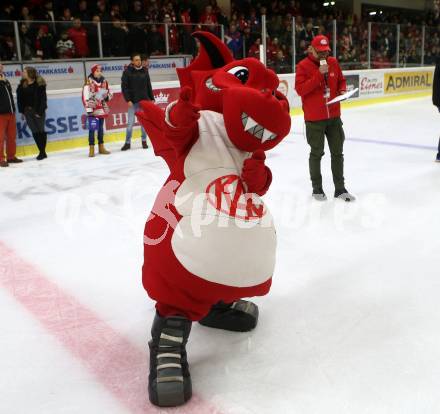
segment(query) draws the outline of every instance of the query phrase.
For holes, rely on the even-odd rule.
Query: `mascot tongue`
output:
[[[233,57],[227,46],[217,37],[213,34],[208,32],[196,32],[191,35],[200,41],[200,48],[198,56],[194,59],[190,65],[185,68],[176,68],[181,87],[187,86],[194,87],[190,72],[197,71],[208,71],[220,68],[233,61]]]

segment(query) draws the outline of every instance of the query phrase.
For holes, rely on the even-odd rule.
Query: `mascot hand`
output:
[[[266,157],[264,151],[260,150],[256,150],[252,155],[252,157],[245,160],[243,166],[241,177],[247,186],[247,192],[251,193],[255,193],[259,195],[264,195],[267,191],[271,183],[272,179],[272,174],[269,168],[264,163]]]
[[[171,109],[169,115],[169,119],[172,125],[176,127],[186,127],[191,125],[195,123],[200,117],[200,107],[191,103],[192,91],[191,87],[185,86],[181,90],[179,99]]]

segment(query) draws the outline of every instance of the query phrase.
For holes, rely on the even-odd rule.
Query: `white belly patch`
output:
[[[246,193],[246,188],[240,178],[243,161],[251,155],[239,150],[231,143],[225,131],[222,115],[209,111],[202,111],[199,123],[200,137],[188,154],[184,164],[185,179],[176,193],[175,206],[179,213],[183,216],[174,232],[172,239],[172,248],[177,258],[188,271],[208,281],[236,287],[248,287],[260,284],[272,277],[275,263],[276,234],[270,213],[258,195]]]

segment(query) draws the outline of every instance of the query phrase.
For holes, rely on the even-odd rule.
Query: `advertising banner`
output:
[[[174,58],[149,58],[149,72],[152,74],[156,73],[161,74],[175,74],[175,69],[184,67],[185,61],[184,57],[178,57]],[[98,63],[101,65],[104,76],[108,77],[112,77],[116,76],[121,77],[124,70],[130,63],[130,59],[123,59],[119,60],[97,60],[96,62],[90,61],[86,62],[86,71],[89,75],[92,66]]]
[[[359,75],[345,75],[346,80],[347,84],[347,92],[349,92],[354,90],[357,88],[359,88]],[[358,90],[350,99],[357,98],[360,96]]]
[[[85,83],[83,62],[58,62],[56,63],[37,63],[29,65],[34,67],[38,72],[46,81],[48,89],[62,89],[68,87],[80,87]]]
[[[149,70],[152,74],[156,73],[165,74],[174,74],[176,68],[183,68],[185,63],[185,59],[177,57],[175,58],[151,58],[149,61]]]
[[[14,93],[18,85],[22,77],[21,65],[17,64],[4,64],[3,67],[4,67],[4,71],[3,71],[6,77],[12,86]]]
[[[81,100],[81,94],[80,92],[75,96],[48,96],[48,108],[46,112],[46,121],[45,125],[49,142],[64,140],[86,136],[88,131],[85,125],[86,113]],[[110,112],[108,116],[105,120],[105,130],[113,132],[121,129],[125,129],[127,125],[127,104],[124,99],[121,92],[116,92],[109,104],[110,108]],[[178,99],[180,88],[176,87],[162,88],[153,89],[156,104],[164,109],[171,102]],[[19,146],[35,144],[31,132],[25,121],[20,114],[17,114],[17,145]],[[140,125],[136,122],[135,126]]]
[[[48,102],[48,108],[46,112],[46,119],[45,128],[48,135],[48,141],[56,141],[80,137],[88,134],[84,126],[85,112],[80,95],[76,96],[62,97],[49,97]],[[34,144],[31,132],[25,121],[20,114],[17,114],[17,146]]]
[[[383,72],[377,71],[373,71],[368,73],[361,73],[359,76],[359,83],[360,97],[379,96],[383,95],[384,91],[384,76]]]
[[[106,118],[105,123],[106,130],[115,130],[123,128],[126,128],[128,120],[128,116],[127,112],[128,108],[126,101],[125,101],[121,92],[118,92],[113,95],[113,99],[110,103],[110,115]],[[163,109],[171,102],[178,99],[180,88],[176,87],[171,88],[167,88],[153,89],[153,93],[155,98],[155,103]],[[139,125],[136,119],[135,127]]]
[[[301,99],[297,94],[294,88],[295,80],[295,74],[283,74],[278,76],[280,81],[279,83],[278,90],[288,97],[289,104],[290,108],[298,107],[301,106]]]
[[[97,64],[101,65],[103,74],[105,77],[114,76],[115,74],[120,78],[123,72],[130,62],[126,59],[120,60],[102,61],[100,60],[95,62],[91,61],[87,61],[85,64],[86,70],[86,75],[89,75],[91,72],[91,67]]]
[[[431,71],[409,71],[407,72],[397,72],[385,73],[384,80],[385,89],[384,90],[385,94],[391,94],[408,92],[428,90],[432,88],[433,72]]]

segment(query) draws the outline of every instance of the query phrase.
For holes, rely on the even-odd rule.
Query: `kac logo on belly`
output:
[[[232,217],[242,219],[247,221],[252,220],[260,220],[266,213],[266,209],[260,198],[256,194],[250,193],[246,193],[242,181],[238,175],[226,175],[216,179],[209,184],[206,190],[206,196],[209,203],[219,211]]]

